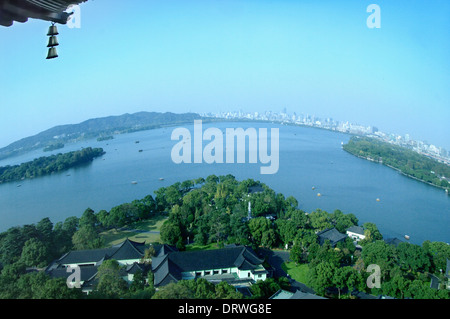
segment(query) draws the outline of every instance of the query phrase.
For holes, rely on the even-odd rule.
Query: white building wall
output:
[[[349,231],[347,231],[347,235],[353,239],[356,240],[361,240],[365,239],[365,235],[360,234]]]

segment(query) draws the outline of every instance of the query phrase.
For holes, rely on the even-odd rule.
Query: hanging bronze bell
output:
[[[52,24],[49,28],[47,36],[54,36],[59,34],[56,25]]]
[[[49,41],[47,47],[54,47],[59,45],[58,41],[56,36],[51,36],[49,39]]]
[[[50,59],[57,58],[58,56],[57,51],[55,47],[50,47],[48,53],[48,55],[46,59]]]

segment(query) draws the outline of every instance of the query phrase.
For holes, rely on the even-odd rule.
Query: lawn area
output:
[[[308,278],[308,265],[306,264],[302,264],[298,265],[297,266],[295,262],[286,262],[282,264],[282,268],[285,272],[289,274],[291,278],[301,283],[306,283]]]
[[[160,242],[160,236],[159,232],[162,225],[167,218],[167,215],[158,215],[149,220],[147,220],[129,225],[120,229],[114,229],[104,232],[100,234],[105,240],[105,246],[108,247],[122,242],[127,238],[134,241],[141,242],[145,242],[147,244],[154,242]]]
[[[218,249],[219,248],[217,244],[218,243],[212,243],[205,245],[199,245],[194,243],[192,244],[186,245],[186,251],[206,250]]]

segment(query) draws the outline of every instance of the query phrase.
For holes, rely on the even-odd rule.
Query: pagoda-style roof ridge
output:
[[[20,0],[22,1],[14,0],[0,0],[0,25],[8,27],[12,25],[16,21],[22,23],[26,22],[29,18],[42,20],[46,21],[50,21],[54,23],[66,24],[72,13],[66,12],[71,5],[78,5],[88,0]]]
[[[235,263],[236,267],[240,269],[253,269],[258,268],[258,264],[260,264],[264,261],[255,256],[253,252],[249,252],[247,247],[243,246],[240,254],[236,260]],[[249,260],[251,259],[257,259],[255,260]]]
[[[144,253],[144,252],[140,250],[135,246],[141,245],[145,245],[145,242],[142,243],[133,241],[128,238],[126,240],[119,245],[117,249],[110,257],[112,259],[119,259],[114,257],[124,252],[126,256],[127,253],[133,252],[137,253],[139,257],[143,257]],[[123,252],[125,251],[122,250],[127,249],[128,251]],[[129,259],[136,259],[134,258],[126,258]],[[137,256],[132,256],[135,257]],[[118,258],[121,259],[123,258]]]

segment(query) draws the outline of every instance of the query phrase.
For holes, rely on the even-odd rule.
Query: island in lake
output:
[[[43,149],[44,152],[48,152],[64,148],[65,145],[62,143],[57,143],[49,145]]]
[[[90,119],[78,124],[71,124],[56,126],[33,136],[24,138],[0,149],[0,160],[19,155],[41,148],[49,148],[49,151],[54,149],[55,145],[61,145],[69,143],[97,138],[101,140],[105,137],[111,137],[117,134],[121,134],[153,129],[187,123],[192,123],[197,119],[203,119],[200,115],[193,113],[176,114],[168,112],[164,113],[152,112],[140,112],[132,114],[125,114],[118,116],[111,116],[100,118]]]
[[[73,167],[90,162],[94,159],[105,154],[104,150],[101,148],[94,148],[88,147],[79,151],[75,151],[63,154],[59,154],[46,157],[41,157],[19,165],[0,167],[0,183],[19,181],[28,178],[33,178],[67,170]]]

